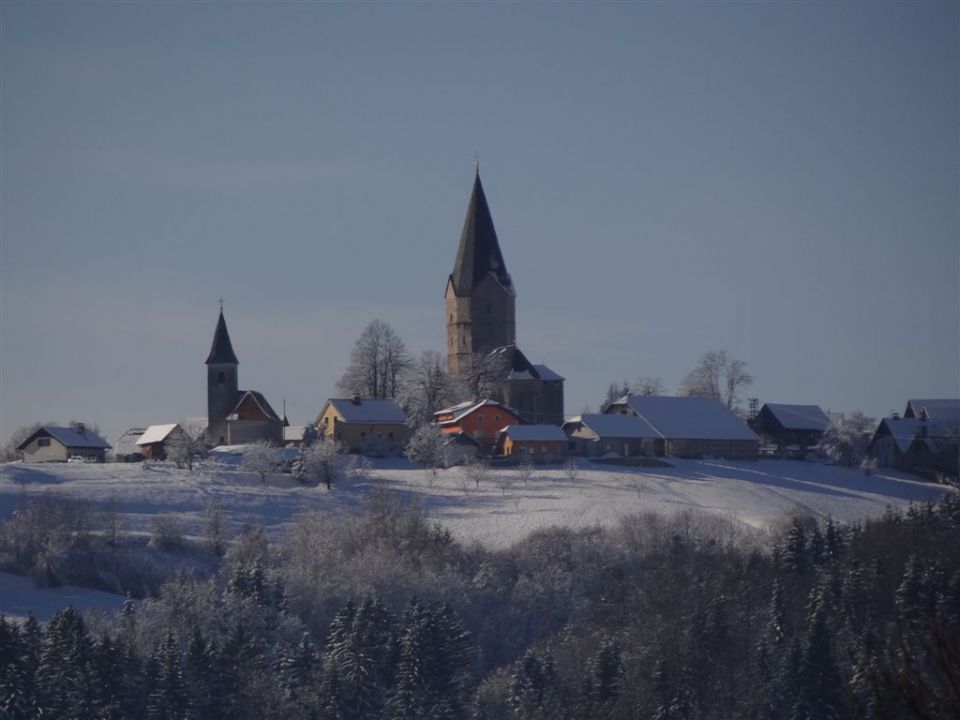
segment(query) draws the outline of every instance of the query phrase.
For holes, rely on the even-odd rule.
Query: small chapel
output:
[[[210,352],[205,363],[207,368],[207,403],[208,411],[206,439],[209,446],[231,445],[265,441],[282,444],[285,418],[281,419],[272,408],[262,393],[252,390],[240,390],[238,384],[238,370],[239,362],[233,349],[221,306]]]
[[[485,385],[490,398],[503,403],[519,413],[527,423],[560,425],[564,422],[563,403],[564,379],[545,365],[531,363],[516,343],[516,289],[505,263],[479,173],[479,166],[475,163],[475,177],[453,269],[447,281],[444,298],[447,333],[447,362],[449,376],[469,386],[479,372],[491,374],[490,382]]]

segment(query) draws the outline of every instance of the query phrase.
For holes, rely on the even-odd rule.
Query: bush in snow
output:
[[[178,551],[184,548],[185,543],[183,522],[176,516],[168,513],[161,513],[154,516],[152,523],[152,535],[149,543],[158,549],[166,551]]]
[[[265,475],[279,471],[281,463],[279,450],[268,441],[262,441],[245,446],[241,467],[246,470],[257,473],[264,484],[267,476]]]

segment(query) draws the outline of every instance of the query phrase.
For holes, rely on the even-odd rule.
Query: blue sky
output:
[[[435,4],[3,3],[0,54],[0,436],[36,419],[96,421],[111,439],[127,427],[205,414],[204,366],[221,295],[240,366],[240,386],[262,390],[278,409],[285,396],[291,421],[310,421],[331,393],[362,327],[375,316],[393,324],[414,352],[445,347],[442,296],[466,210],[475,150],[508,268],[518,288],[518,341],[533,362],[545,362],[567,378],[567,413],[598,404],[609,381],[659,375],[672,391],[705,350],[722,349],[749,362],[760,401],[798,402],[883,416],[913,397],[960,396],[960,279],[958,7],[956,3]]]

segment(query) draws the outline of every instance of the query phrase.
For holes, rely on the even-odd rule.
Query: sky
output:
[[[0,438],[29,422],[81,420],[98,425],[110,441],[127,428],[206,414],[206,359],[222,297],[243,388],[260,390],[295,423],[313,420],[334,389],[363,326],[376,317],[393,325],[412,352],[445,349],[443,299],[471,189],[475,153],[508,269],[517,288],[517,342],[533,363],[545,363],[565,377],[567,414],[600,404],[608,383],[658,375],[672,393],[703,352],[722,349],[747,363],[756,380],[747,397],[885,416],[915,397],[960,397],[960,37],[958,3],[610,3],[604,4],[4,3],[0,8]]]

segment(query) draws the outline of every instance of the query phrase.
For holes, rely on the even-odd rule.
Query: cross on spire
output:
[[[476,176],[479,174],[480,155],[479,152],[475,151],[473,158],[473,164]]]
[[[220,312],[222,313],[224,300],[221,296],[219,299]]]

